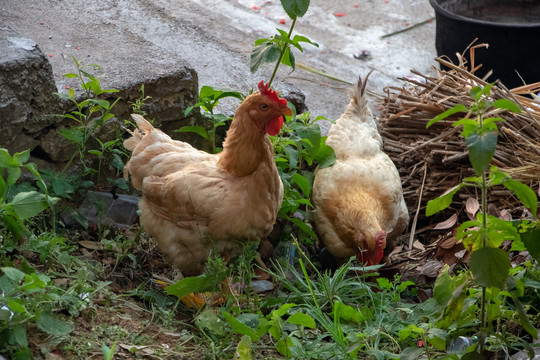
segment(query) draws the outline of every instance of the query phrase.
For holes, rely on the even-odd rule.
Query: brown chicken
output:
[[[292,115],[285,99],[280,99],[276,93],[261,81],[258,86],[259,90],[248,96],[237,109],[223,145],[223,152],[213,155],[196,149],[184,142],[172,140],[168,135],[155,128],[140,115],[131,115],[139,127],[124,143],[125,148],[132,151],[132,155],[125,167],[125,177],[129,172],[134,187],[142,191],[142,198],[139,203],[141,214],[140,221],[145,231],[156,239],[160,249],[184,275],[191,276],[201,274],[210,252],[218,253],[227,259],[239,251],[245,241],[265,237],[270,233],[283,200],[283,187],[274,160],[273,148],[267,134],[276,135],[283,125],[283,115]]]
[[[332,147],[336,154],[336,162],[330,167],[316,170],[312,196],[314,208],[314,219],[319,233],[327,249],[332,255],[340,260],[356,255],[359,261],[369,266],[380,263],[385,248],[392,249],[394,240],[407,226],[409,218],[407,207],[404,201],[399,173],[391,160],[382,150],[382,140],[368,105],[364,89],[369,73],[363,83],[360,77],[347,109],[331,128],[326,143]]]

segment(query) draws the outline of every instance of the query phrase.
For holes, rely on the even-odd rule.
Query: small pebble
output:
[[[273,284],[271,281],[265,280],[256,280],[251,282],[251,285],[255,293],[261,293],[273,290]]]

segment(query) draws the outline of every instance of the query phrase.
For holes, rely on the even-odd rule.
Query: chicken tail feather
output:
[[[343,115],[347,114],[352,117],[365,121],[371,118],[371,112],[368,105],[367,98],[365,95],[365,90],[367,82],[369,77],[373,71],[373,69],[364,77],[366,78],[359,77],[357,85],[353,90],[351,97],[351,101],[345,111]]]
[[[154,129],[151,123],[146,120],[143,116],[136,114],[132,114],[132,119],[136,122],[138,129],[132,131],[128,129],[132,136],[124,141],[124,147],[130,151],[134,150],[137,145],[142,139],[144,136]]]

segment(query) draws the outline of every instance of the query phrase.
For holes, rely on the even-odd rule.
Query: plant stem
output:
[[[276,63],[276,65],[274,69],[270,79],[268,83],[268,87],[270,87],[273,80],[276,74],[280,64],[285,52],[289,48],[290,44],[286,44],[281,50],[279,57]],[[289,40],[291,36],[293,29],[295,25],[296,21],[296,16],[291,24],[291,26],[288,34]]]
[[[482,175],[481,197],[482,215],[482,229],[484,230],[482,233],[482,247],[488,247],[487,230],[487,199],[487,174],[485,170]],[[482,285],[481,307],[481,311],[480,315],[481,325],[482,329],[486,329],[487,325],[486,320],[486,287]],[[479,113],[479,125],[481,129],[483,125],[483,113]],[[480,353],[483,354],[484,348],[484,343],[482,340],[479,345],[480,349]]]

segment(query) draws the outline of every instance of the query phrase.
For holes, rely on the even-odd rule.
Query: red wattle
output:
[[[280,131],[283,125],[283,118],[284,117],[280,116],[268,123],[265,129],[266,133],[272,136],[273,136],[277,135]]]

